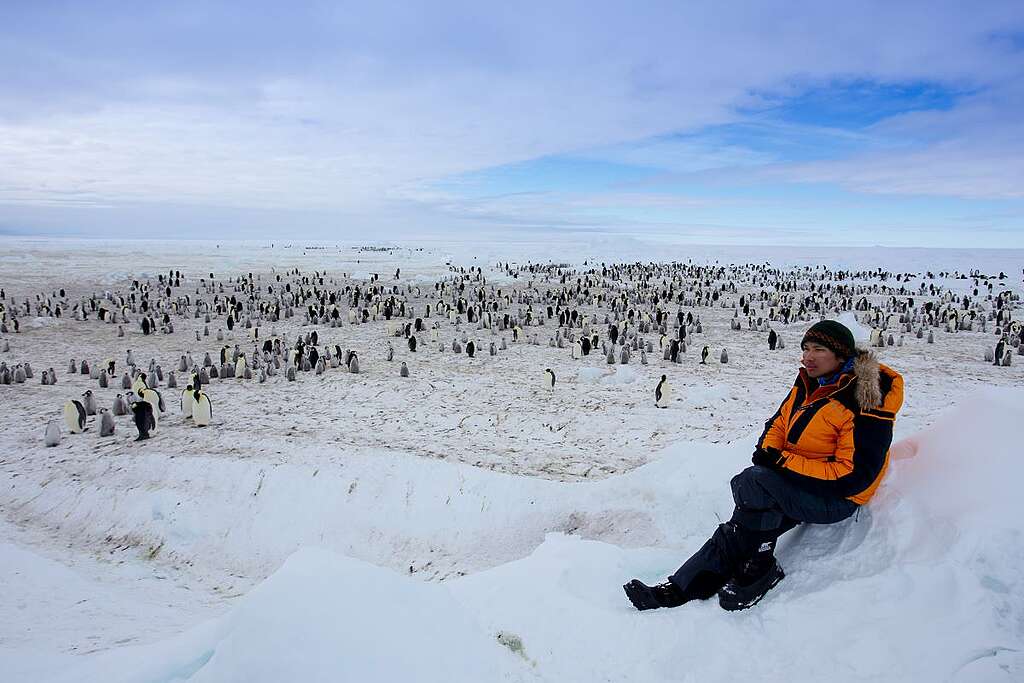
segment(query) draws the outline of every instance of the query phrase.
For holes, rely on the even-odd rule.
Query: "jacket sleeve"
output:
[[[881,406],[876,409],[860,410],[840,426],[835,453],[832,457],[819,459],[807,458],[795,453],[784,451],[783,473],[804,489],[825,496],[845,497],[856,495],[870,486],[882,471],[891,445],[896,414],[902,404],[903,394],[902,378],[896,374]]]
[[[786,440],[784,416],[791,413],[797,390],[794,386],[774,414],[765,424],[765,428],[756,445],[757,449],[771,449],[782,451]]]

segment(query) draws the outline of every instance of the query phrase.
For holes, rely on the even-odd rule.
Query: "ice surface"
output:
[[[538,328],[540,346],[509,343],[509,351],[470,360],[426,343],[413,355],[396,339],[394,363],[384,362],[384,323],[318,329],[326,342],[360,350],[360,376],[333,371],[291,383],[212,382],[215,425],[194,430],[177,413],[177,396],[163,388],[169,408],[154,439],[139,447],[128,419],[119,419],[116,436],[100,440],[96,426],[50,450],[42,445],[43,428],[66,400],[91,387],[103,406],[120,390],[66,372],[69,359],[123,362],[126,347],[144,364],[155,357],[167,372],[187,350],[197,359],[220,348],[213,337],[194,342],[195,320],[182,321],[173,335],[114,337],[114,326],[28,318],[1,358],[10,364],[30,359],[38,377],[24,385],[0,387],[0,666],[5,680],[327,680],[677,680],[1019,680],[1024,677],[1023,538],[1019,446],[1024,440],[1024,362],[998,369],[980,359],[993,334],[936,331],[936,344],[913,339],[878,352],[907,378],[907,401],[897,423],[892,470],[873,503],[843,525],[794,529],[778,551],[788,578],[753,612],[726,615],[713,603],[639,615],[626,602],[619,586],[631,577],[660,581],[732,511],[728,479],[748,463],[752,444],[794,377],[803,323],[778,327],[787,349],[771,354],[761,332],[728,330],[729,310],[699,309],[706,331],[675,366],[662,360],[656,344],[649,365],[608,365],[600,352],[578,362],[546,343],[554,328]],[[593,240],[431,242],[379,252],[250,243],[0,240],[0,286],[19,299],[65,286],[78,297],[179,267],[189,278],[324,269],[337,276],[393,275],[428,288],[453,265],[479,265],[503,288],[523,285],[491,267],[495,261],[675,259],[930,271],[976,268],[1012,276],[998,285],[1020,291],[1022,251],[723,248],[659,245],[612,237]],[[670,372],[674,401],[666,411],[653,406],[653,386]],[[972,283],[940,274],[934,282],[968,294]],[[41,387],[37,373],[54,365],[60,383]],[[554,393],[540,385],[545,366],[557,373]],[[310,329],[293,321],[279,328],[291,338]],[[711,345],[710,365],[697,364],[702,344]],[[251,344],[238,327],[225,343]],[[871,331],[845,315],[860,340]],[[409,381],[397,377],[401,360],[413,369]],[[449,343],[456,330],[446,322],[440,339]],[[729,349],[729,365],[716,362],[722,346]]]

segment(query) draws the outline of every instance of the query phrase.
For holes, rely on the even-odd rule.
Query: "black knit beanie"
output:
[[[838,358],[847,359],[853,356],[856,348],[853,334],[845,325],[833,320],[824,320],[815,324],[807,331],[802,340],[801,345],[808,342],[814,342],[826,347],[835,353]]]

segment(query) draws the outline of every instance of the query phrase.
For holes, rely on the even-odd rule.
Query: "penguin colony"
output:
[[[41,334],[25,330],[23,318],[50,318],[110,328],[109,357],[68,359],[66,369],[75,380],[63,405],[63,420],[47,420],[43,443],[60,444],[62,423],[68,434],[82,434],[94,420],[100,436],[112,436],[129,418],[142,442],[159,433],[161,421],[169,418],[161,388],[179,390],[180,417],[171,424],[212,425],[216,380],[276,384],[339,372],[416,379],[416,359],[424,354],[458,354],[467,363],[483,363],[520,345],[547,346],[551,356],[604,365],[660,364],[651,378],[651,400],[658,409],[672,407],[672,385],[681,386],[702,367],[730,365],[729,349],[704,343],[702,313],[714,308],[729,314],[730,333],[763,335],[765,352],[784,350],[812,322],[849,311],[871,331],[869,346],[902,347],[908,338],[934,344],[937,337],[969,333],[979,362],[1010,367],[1014,355],[1024,355],[1020,300],[1005,273],[904,273],[832,270],[821,266],[785,270],[756,265],[729,266],[670,263],[584,265],[495,263],[487,271],[500,274],[505,285],[490,282],[483,268],[449,265],[449,275],[429,285],[405,283],[397,277],[386,281],[376,274],[360,280],[319,271],[240,275],[220,280],[214,273],[186,276],[178,269],[144,280],[133,280],[124,288],[85,295],[60,289],[16,298],[0,291],[0,386],[19,385],[37,378],[41,385],[63,386],[70,377],[59,378],[53,365],[33,371],[57,359],[28,357],[21,341]],[[136,358],[129,345],[132,338],[177,334],[183,351],[177,358]],[[383,330],[384,350],[378,353],[344,347],[345,327],[375,324]],[[554,370],[543,366],[526,371],[542,379],[541,388],[556,394],[573,380],[556,384]],[[972,294],[956,294],[936,281],[945,278],[969,281]],[[391,339],[404,339],[401,361]],[[91,388],[79,393],[83,376]],[[360,357],[372,359],[361,368]]]

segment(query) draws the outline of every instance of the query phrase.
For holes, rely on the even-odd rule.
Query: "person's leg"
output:
[[[745,561],[738,565],[731,578],[721,588],[719,595],[721,607],[730,610],[743,609],[753,606],[785,576],[774,555],[777,538],[800,522],[821,523],[834,523],[851,516],[858,506],[848,500],[827,498],[803,491],[780,472],[756,466],[745,470],[731,480],[736,506],[732,521],[749,529],[752,535],[759,536],[758,543]]]
[[[759,466],[752,466],[735,476],[731,483],[736,508],[730,521],[720,525],[711,538],[670,577],[668,582],[651,587],[635,579],[624,586],[627,594],[638,609],[678,606],[694,599],[707,599],[714,596],[744,568],[752,575],[775,567],[774,548],[778,537],[801,522],[820,523],[833,523],[849,517],[856,509],[856,505],[844,499],[827,499],[800,490],[778,472]]]
[[[820,524],[829,524],[844,520],[853,514],[857,508],[856,504],[844,498],[832,498],[806,492],[780,472],[760,466],[750,466],[734,477],[731,483],[736,508],[732,520],[752,530],[783,529],[787,518],[800,522]]]
[[[779,473],[764,467],[751,466],[732,478],[731,485],[736,506],[729,522],[720,526],[709,541],[669,578],[687,599],[708,599],[740,572],[746,569],[746,584],[762,576],[775,566],[774,551],[777,539],[799,523],[832,523],[849,517],[856,510],[856,505],[844,499],[827,499],[801,490]]]

